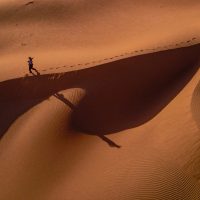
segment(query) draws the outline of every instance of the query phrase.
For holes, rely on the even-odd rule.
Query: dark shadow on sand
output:
[[[53,95],[58,94],[59,91],[71,88],[83,88],[86,92],[85,97],[81,100],[79,104],[75,107],[58,95],[57,97],[69,106],[73,107],[73,111],[71,117],[71,128],[87,134],[97,135],[102,138],[107,134],[115,133],[127,129],[139,126],[150,120],[154,117],[177,95],[193,76],[198,69],[197,64],[199,60],[200,45],[195,45],[190,47],[171,50],[132,57],[97,66],[93,68],[84,69],[74,72],[68,72],[61,74],[51,74],[21,78],[5,81],[0,83],[0,104],[1,108],[0,113],[0,136],[2,136],[10,126],[18,117],[37,104]]]
[[[107,143],[110,147],[121,148],[121,146],[117,144],[113,141],[104,135],[97,135],[97,136]]]
[[[73,103],[68,100],[62,93],[57,93],[53,95],[55,97],[64,103],[68,106],[74,111],[76,108],[74,104],[73,106]],[[114,147],[119,148],[122,147],[118,145],[113,141],[104,135],[97,135],[97,136],[107,143],[110,147]]]
[[[75,108],[75,104],[74,106],[73,103],[69,101],[69,100],[65,98],[63,94],[59,93],[55,93],[57,94],[52,95],[64,103],[68,106],[73,110],[75,110],[76,106]]]

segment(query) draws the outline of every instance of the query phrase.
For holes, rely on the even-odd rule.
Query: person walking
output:
[[[31,57],[27,58],[29,59],[28,62],[29,68],[29,72],[33,74],[32,70],[36,71],[37,75],[38,73],[38,72],[33,66],[33,58]]]

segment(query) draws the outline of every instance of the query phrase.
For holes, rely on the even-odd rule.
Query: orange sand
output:
[[[127,0],[121,1],[117,0],[109,1],[99,0],[93,1],[87,0],[46,0],[33,2],[12,0],[1,0],[0,5],[0,52],[1,56],[0,65],[0,105],[1,109],[0,114],[0,199],[5,200],[128,200],[136,199],[143,200],[147,199],[176,200],[200,199],[200,133],[200,113],[198,104],[200,103],[199,63],[200,53],[200,2],[196,0],[188,1],[184,0],[180,1],[148,0],[135,1]],[[35,66],[40,73],[37,77],[29,74],[26,61],[28,56],[33,56]]]

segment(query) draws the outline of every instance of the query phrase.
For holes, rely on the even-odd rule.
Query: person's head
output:
[[[29,57],[29,60],[33,60],[33,58],[31,57]]]

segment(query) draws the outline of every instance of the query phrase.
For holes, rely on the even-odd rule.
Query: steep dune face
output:
[[[89,81],[86,86],[86,95],[75,110],[72,117],[75,127],[79,127],[80,130],[91,133],[107,134],[120,131],[128,128],[132,128],[143,124],[151,119],[161,111],[163,107],[167,105],[172,98],[181,90],[198,67],[200,46],[198,44],[197,46],[188,48],[145,55],[140,56],[118,61],[98,67],[96,70],[88,70],[88,77],[84,78]]]
[[[174,0],[170,1],[160,0],[123,1],[115,0],[56,0],[33,1],[1,0],[0,5],[0,109],[0,200],[55,200],[59,199],[74,200],[130,200],[134,199],[195,200],[200,198],[200,150],[200,118],[199,105],[200,47],[199,43],[200,27],[200,0]],[[34,65],[41,75],[27,74],[27,56],[34,56]]]

